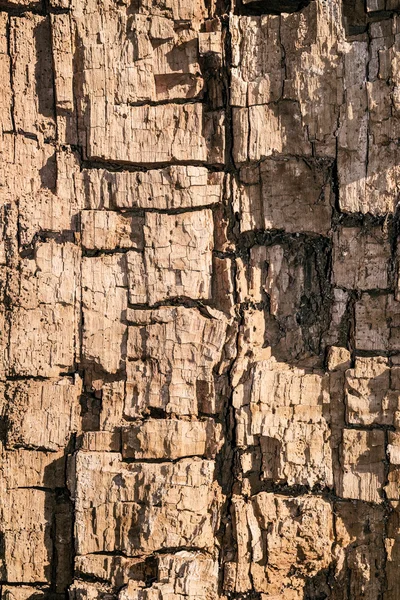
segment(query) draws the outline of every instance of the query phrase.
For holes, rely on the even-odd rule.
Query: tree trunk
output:
[[[231,7],[222,0],[0,0],[0,226],[0,370],[1,374],[0,543],[1,600],[166,600],[400,600],[400,288],[398,282],[397,215],[400,175],[400,3],[393,0],[237,0]]]

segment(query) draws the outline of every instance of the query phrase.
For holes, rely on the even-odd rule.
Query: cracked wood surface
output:
[[[259,600],[400,600],[400,316],[398,203],[400,171],[400,5],[398,0],[121,0],[0,0],[0,600]]]

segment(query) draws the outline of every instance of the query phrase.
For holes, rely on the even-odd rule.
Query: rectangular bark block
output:
[[[263,311],[265,318],[265,345],[273,347],[275,356],[280,360],[287,361],[311,360],[320,354],[331,322],[330,311],[330,298],[326,292],[329,288],[329,268],[325,253],[321,252],[322,246],[314,245],[312,240],[298,241],[290,239],[279,243],[268,245],[253,245],[250,249],[245,263],[240,257],[237,261],[237,291],[241,302],[264,303]],[[316,255],[321,261],[317,264]]]
[[[388,287],[388,272],[391,255],[390,241],[388,235],[380,227],[375,227],[366,232],[359,228],[353,227],[343,227],[338,230],[333,239],[333,280],[335,285],[349,289],[369,290],[374,289],[384,289]]]
[[[136,325],[130,325],[128,331],[127,358],[127,376],[125,406],[125,415],[134,418],[146,413],[153,408],[180,415],[197,415],[199,412],[213,414],[220,410],[220,404],[216,395],[214,379],[214,371],[220,362],[227,326],[225,317],[216,311],[209,319],[195,309],[166,307],[150,311],[128,310],[128,320]]]
[[[168,100],[202,98],[207,73],[203,74],[199,47],[200,29],[204,30],[208,12],[202,0],[190,8],[183,2],[166,2],[155,6],[149,2],[141,2],[130,12],[125,6],[96,0],[85,3],[74,2],[72,11],[74,31],[81,54],[83,97],[92,92],[97,96],[104,94],[109,104],[130,104],[149,101],[158,102]],[[215,45],[212,49],[221,61],[221,49]]]
[[[70,15],[66,14],[51,14],[52,43],[54,67],[55,91],[56,96],[55,101],[57,109],[72,112],[74,109],[73,68],[73,52],[75,49],[73,46],[74,39],[72,33],[72,27]]]
[[[337,37],[340,24],[336,14],[337,6],[312,3],[298,14],[266,15],[255,17],[245,16],[233,17],[231,22],[232,40],[232,91],[231,102],[234,107],[233,114],[235,139],[234,144],[234,157],[236,162],[256,161],[272,154],[310,155],[313,143],[319,156],[335,156],[335,134],[343,87],[341,59],[337,50]]]
[[[3,184],[0,188],[0,196],[4,204],[9,203],[11,198],[15,202],[17,198],[22,202],[21,209],[22,235],[24,235],[24,230],[29,227],[30,219],[38,220],[38,216],[33,217],[36,211],[40,211],[40,206],[43,202],[41,196],[46,196],[55,190],[57,176],[55,147],[50,144],[45,144],[29,136],[8,134],[1,136],[0,152],[1,160],[1,171]],[[42,226],[46,230],[45,222],[50,220],[53,216],[50,212],[46,214],[46,209],[42,207],[41,218],[45,220]],[[64,195],[70,188],[71,180],[64,190]],[[63,183],[67,183],[65,176]],[[74,204],[72,197],[70,204]],[[57,211],[61,212],[60,206]]]
[[[399,129],[398,102],[396,91],[397,61],[399,38],[396,15],[392,19],[371,23],[371,43],[362,40],[352,43],[344,58],[344,68],[343,79],[345,91],[345,102],[341,109],[342,120],[338,140],[339,201],[341,210],[348,212],[370,213],[380,215],[393,211],[397,202],[398,150],[395,140]],[[389,100],[393,95],[395,107],[393,111]],[[368,65],[368,75],[364,76]]]
[[[82,261],[82,286],[83,290],[82,299],[84,324],[83,333],[83,361],[89,365],[98,366],[110,373],[115,373],[120,368],[126,352],[126,334],[127,328],[125,322],[128,298],[126,256],[125,254],[116,253],[112,255],[105,255],[94,257],[85,257]]]
[[[45,488],[50,490],[54,490],[65,486],[65,470],[66,460],[64,449],[57,452],[38,450],[19,448],[15,448],[11,450],[3,450],[1,454],[1,470],[2,483],[6,489],[27,488]]]
[[[86,154],[88,159],[97,159],[149,165],[160,163],[187,161],[196,161],[213,164],[222,164],[224,160],[224,116],[222,112],[207,112],[202,104],[198,103],[182,105],[178,104],[169,104],[154,106],[131,106],[122,104],[113,106],[92,97],[89,105],[88,130]]]
[[[394,501],[400,501],[400,437],[398,431],[390,431],[388,434],[388,440],[387,451],[388,459],[390,464],[387,478],[387,482],[384,488],[387,498]]]
[[[169,420],[163,419],[150,419],[122,429],[122,455],[124,459],[131,458],[138,460],[143,459],[170,459],[174,460],[185,457],[198,456],[204,456],[210,459],[215,457],[223,442],[221,425],[216,423],[211,419],[200,421],[186,421],[173,419]]]
[[[234,202],[240,214],[240,231],[245,232],[254,229],[277,229],[289,232],[301,232],[327,234],[331,227],[331,220],[333,199],[331,166],[329,162],[308,160],[297,158],[271,158],[263,161],[258,166],[244,167],[240,170],[240,181],[237,185],[234,196]]]
[[[144,220],[142,216],[121,214],[113,211],[87,210],[81,212],[81,223],[82,243],[83,247],[89,250],[113,250],[123,248],[132,248],[138,250],[143,250],[143,230]]]
[[[306,572],[308,577],[315,575],[318,571],[328,567],[330,560],[330,546],[334,537],[332,508],[329,502],[318,496],[302,496],[291,498],[271,493],[261,492],[247,501],[236,495],[233,499],[232,516],[234,520],[237,545],[237,556],[236,563],[226,563],[225,568],[224,588],[226,592],[244,593],[251,590],[261,593],[265,593],[267,598],[301,598],[304,591]],[[295,576],[292,572],[295,565]]]
[[[97,552],[121,552],[128,556],[150,554],[160,549],[191,546],[207,549],[213,546],[213,537],[218,518],[212,505],[214,498],[212,483],[214,475],[214,463],[197,458],[185,459],[176,463],[141,463],[125,464],[118,453],[80,452],[76,455],[73,488],[76,515],[75,530],[77,555],[82,555]]]
[[[15,277],[15,307],[12,315],[10,353],[10,374],[50,377],[55,377],[74,368],[76,357],[78,316],[77,297],[80,285],[80,270],[79,265],[80,253],[78,247],[70,243],[58,244],[53,240],[36,245],[34,259],[24,259],[20,273],[12,273]]]
[[[52,59],[51,50],[51,30],[49,17],[27,13],[20,17],[12,17],[10,21],[10,47],[13,88],[13,116],[16,130],[24,133],[35,134],[41,137],[50,138],[55,138],[55,102],[53,88]]]
[[[29,600],[33,595],[39,599],[44,600],[48,595],[50,590],[48,586],[44,585],[35,585],[31,586],[27,585],[3,585],[1,591],[2,595],[1,597],[5,600],[7,599],[12,600]]]
[[[6,415],[8,424],[7,433],[7,447],[12,448],[20,446],[27,448],[36,448],[56,451],[67,446],[71,439],[72,435],[80,430],[80,415],[81,409],[79,400],[82,389],[80,378],[76,376],[75,380],[71,378],[64,378],[57,380],[38,381],[30,380],[9,383],[7,390],[8,401]]]
[[[79,229],[79,213],[84,204],[84,198],[79,169],[79,160],[76,152],[69,150],[56,150],[51,146],[46,144],[37,148],[38,144],[31,141],[32,146],[28,155],[24,154],[21,158],[21,167],[13,169],[16,178],[22,177],[22,181],[26,186],[21,185],[21,193],[14,185],[10,188],[19,195],[19,206],[20,210],[19,219],[20,243],[25,246],[32,243],[35,237],[47,233],[57,233],[65,235],[70,232],[69,240]],[[35,161],[41,159],[37,166],[39,178],[34,187],[27,177],[23,165],[24,161]]]
[[[86,201],[90,209],[108,208],[113,209],[131,209],[135,208],[168,210],[175,209],[202,207],[222,202],[224,175],[221,173],[208,171],[205,167],[191,166],[170,166],[163,169],[150,170],[145,172],[113,172],[100,169],[84,169],[83,174],[84,180],[87,191]]]
[[[392,294],[376,295],[362,294],[361,299],[356,302],[355,313],[356,324],[355,325],[355,340],[356,348],[360,350],[373,351],[396,351],[400,349],[400,304],[397,302]]]
[[[119,594],[121,600],[126,600],[139,597],[143,600],[151,600],[155,598],[165,597],[178,600],[184,598],[188,600],[211,600],[216,597],[218,586],[218,562],[205,553],[182,550],[172,554],[166,553],[155,556],[152,562],[147,565],[142,559],[136,559],[120,557],[102,556],[101,561],[95,555],[81,556],[77,557],[78,572],[90,575],[98,576],[104,581],[104,572],[111,573],[108,577],[112,584],[114,593],[118,592],[118,588],[122,588]],[[105,587],[98,583],[87,583],[81,580],[76,580],[71,587],[71,596],[76,599],[88,597],[89,593],[91,598],[102,598],[106,590],[111,591],[109,586]],[[146,577],[152,580],[146,584]]]
[[[399,408],[400,392],[396,375],[398,368],[390,369],[387,358],[379,357],[364,358],[358,357],[355,362],[355,367],[346,371],[346,410],[348,423],[365,426],[374,424],[389,425],[397,424],[399,420]]]
[[[380,430],[365,431],[348,429],[344,429],[341,454],[341,461],[342,469],[338,492],[341,497],[361,500],[378,503],[383,501],[382,489],[385,479],[385,436],[384,431]]]
[[[265,15],[261,17],[241,17],[233,16],[231,20],[232,50],[232,89],[231,102],[233,106],[244,106],[269,103],[278,101],[281,97],[284,74],[282,66],[283,49],[280,45],[280,16]]]
[[[243,383],[237,386],[234,392],[234,402],[237,426],[236,444],[243,449],[260,444],[262,460],[262,478],[278,482],[285,482],[291,485],[307,485],[312,487],[317,483],[324,487],[332,485],[332,460],[331,453],[328,378],[317,372],[313,374],[271,360],[255,362],[246,374]]]
[[[307,135],[306,129],[302,127],[301,118],[298,103],[290,100],[285,100],[278,103],[252,106],[248,108],[233,108],[232,112],[234,141],[233,156],[237,166],[248,161],[256,162],[275,155],[299,155],[307,157],[312,157],[312,146]],[[284,131],[291,131],[291,136],[286,136]]]
[[[146,561],[139,557],[131,558],[116,555],[98,554],[89,554],[85,555],[76,556],[74,563],[76,575],[82,580],[87,576],[91,578],[106,581],[114,587],[119,588],[128,584],[130,580],[138,581],[139,583],[143,583],[150,570],[148,565],[146,565]],[[80,584],[74,583],[74,587]]]
[[[3,540],[4,555],[1,567],[2,579],[11,582],[40,583],[50,582],[51,575],[52,545],[50,529],[54,505],[54,498],[50,493],[35,489],[13,489],[4,494],[2,502],[2,524],[0,528]]]
[[[143,258],[133,253],[128,254],[128,269],[129,299],[132,304],[145,303],[152,305],[156,302],[175,297],[188,297],[194,299],[210,300],[212,292],[211,284],[212,268],[212,252],[214,244],[212,211],[207,210],[171,215],[152,213],[146,213],[144,228],[144,253]]]
[[[364,596],[371,598],[377,598],[386,586],[384,579],[384,571],[385,551],[383,538],[384,534],[384,512],[381,507],[370,505],[360,502],[336,502],[334,508],[336,515],[336,527],[338,544],[340,548],[339,553],[339,561],[345,563],[337,575],[336,598],[344,598],[348,600]]]

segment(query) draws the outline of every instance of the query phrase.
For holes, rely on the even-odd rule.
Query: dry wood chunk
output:
[[[262,492],[252,497],[248,503],[239,497],[234,497],[233,510],[237,547],[237,555],[236,564],[232,563],[225,564],[225,590],[240,593],[252,590],[266,593],[269,598],[284,598],[288,597],[292,600],[303,598],[305,580],[305,576],[311,577],[329,566],[332,560],[331,545],[333,541],[333,527],[332,508],[329,502],[318,496],[301,496],[293,498]]]
[[[147,213],[145,217],[144,236],[145,251],[144,255],[147,301],[151,304],[168,298],[181,296],[196,299],[211,300],[211,292],[212,260],[213,240],[213,219],[211,210],[205,210],[174,215]],[[135,295],[135,285],[130,283],[130,294]]]
[[[275,154],[310,155],[313,142],[319,156],[335,156],[335,135],[342,91],[341,68],[341,57],[338,51],[338,39],[341,33],[340,19],[336,2],[328,5],[318,2],[312,2],[299,13],[289,15],[250,17],[244,16],[232,18],[232,105],[242,107],[249,106],[247,110],[234,108],[234,158],[237,163],[260,159]]]
[[[78,580],[73,582],[69,589],[68,595],[71,600],[92,600],[115,600],[116,596],[112,589],[107,585],[103,583],[93,582],[89,582]]]
[[[335,505],[337,545],[336,550],[337,562],[336,573],[337,589],[335,598],[349,600],[356,598],[365,598],[372,600],[379,597],[383,589],[384,584],[384,566],[385,554],[383,538],[384,534],[384,514],[382,508],[375,506],[370,506],[360,502],[337,502]]]
[[[52,554],[51,525],[54,506],[54,499],[51,493],[36,489],[12,489],[2,494],[1,523],[0,530],[2,534],[4,553],[0,568],[3,573],[2,579],[10,582],[37,583],[45,583],[50,581]]]
[[[387,482],[384,488],[386,495],[389,500],[398,501],[400,500],[400,469],[396,466],[390,466],[388,471]]]
[[[240,232],[245,232],[251,230],[264,229],[264,213],[261,192],[259,164],[240,168],[240,178],[232,177],[232,203],[236,214],[240,217],[239,224]]]
[[[264,312],[266,321],[265,330],[265,344],[271,346],[276,357],[283,361],[296,361],[308,359],[320,355],[330,323],[330,298],[326,292],[329,288],[329,267],[325,252],[321,252],[325,242],[321,240],[315,246],[312,240],[299,241],[289,240],[289,243],[275,244],[268,246],[254,246],[250,249],[248,265],[238,259],[237,280],[239,297],[242,302],[269,302]]]
[[[21,446],[56,451],[67,446],[73,434],[80,430],[80,415],[81,409],[79,401],[82,387],[79,377],[75,379],[69,378],[43,381],[29,380],[9,383],[7,391],[8,401],[6,416],[7,420],[7,447],[11,448]]]
[[[109,373],[115,373],[120,367],[126,352],[126,326],[124,322],[126,315],[128,297],[125,254],[115,253],[117,254],[83,258],[82,265],[82,284],[83,292],[82,297],[84,321],[83,340],[83,360],[86,364],[100,367]]]
[[[346,288],[363,290],[376,289],[384,289],[388,287],[388,271],[391,254],[390,242],[387,234],[380,227],[375,227],[366,232],[356,227],[342,227],[335,233],[333,241],[333,280],[335,285]]]
[[[99,418],[99,427],[101,431],[113,431],[120,427],[124,422],[123,414],[125,397],[125,380],[118,380],[120,381],[105,382],[102,386],[100,393],[101,393],[101,408]]]
[[[2,585],[1,592],[1,596],[2,600],[30,600],[34,597],[38,600],[46,600],[50,592],[50,588],[46,586],[42,585],[36,585],[32,586],[26,585],[17,585]]]
[[[0,171],[1,175],[0,188],[0,198],[3,205],[10,209],[18,206],[18,236],[14,233],[13,243],[18,241],[22,246],[33,244],[35,236],[41,235],[45,232],[71,233],[67,239],[71,239],[73,232],[77,231],[79,211],[83,206],[83,197],[78,155],[75,151],[56,149],[53,144],[47,143],[22,135],[3,134],[0,145]]]
[[[326,235],[331,226],[331,218],[333,198],[330,167],[330,163],[308,161],[292,158],[293,159],[267,160],[260,164],[262,208],[264,216],[264,225],[266,229],[283,229],[288,232],[306,232]]]
[[[202,600],[212,600],[217,597],[218,589],[218,564],[212,557],[196,552],[181,551],[174,554],[159,555],[157,563],[160,583],[159,589],[165,588],[165,593],[168,593],[169,588],[173,588],[177,598],[184,597],[195,600],[198,598]],[[156,583],[155,586],[156,590],[158,586]]]
[[[328,4],[323,2],[310,2],[306,8],[297,13],[281,15],[281,30],[280,35],[285,57],[285,79],[283,87],[283,96],[299,103],[302,127],[307,130],[307,137],[314,144],[317,156],[336,156],[336,131],[343,91],[343,68],[340,44],[343,39],[342,12],[342,3],[337,0]],[[292,132],[288,129],[282,133],[288,138],[292,136]]]
[[[114,431],[85,431],[80,437],[77,444],[80,450],[94,452],[120,452],[121,448],[121,433],[118,429]]]
[[[362,350],[375,351],[395,351],[400,349],[400,305],[394,298],[392,294],[378,295],[363,294],[360,300],[356,302],[356,311],[355,344],[357,349]]]
[[[399,171],[399,153],[396,143],[399,127],[398,106],[398,60],[400,41],[396,14],[390,19],[371,23],[370,43],[360,39],[351,43],[344,57],[344,78],[345,102],[341,109],[341,120],[338,143],[339,200],[341,209],[347,212],[371,213],[375,215],[381,215],[393,211],[397,202],[397,194]],[[391,99],[392,97],[394,109],[392,111]]]
[[[341,107],[342,120],[338,138],[338,162],[340,206],[342,210],[350,212],[369,212],[373,207],[366,206],[366,194],[365,185],[368,144],[368,118],[367,95],[365,85],[365,71],[368,59],[368,44],[363,41],[358,41],[351,44],[344,58],[344,83],[346,103]]]
[[[198,24],[207,17],[208,13],[207,6],[205,0],[198,0],[195,4],[180,0],[139,0],[138,4],[139,12],[145,14],[149,14],[158,15],[171,18],[178,21],[191,21],[194,26],[198,27]],[[79,2],[82,0],[74,0]]]
[[[147,578],[154,575],[155,560],[151,560],[147,561],[140,557],[136,558],[131,558],[110,554],[89,554],[75,556],[75,572],[82,580],[87,576],[94,579],[106,581],[114,588],[121,588],[129,583],[130,581],[144,583]]]
[[[57,110],[69,111],[72,112],[74,108],[73,69],[73,37],[71,29],[71,20],[70,15],[66,14],[51,14],[52,42],[53,51],[56,104]]]
[[[214,546],[214,536],[218,523],[218,508],[213,487],[214,463],[197,458],[184,459],[176,463],[123,463],[119,453],[77,452],[72,484],[72,493],[75,498],[75,531],[77,555],[81,555],[96,552],[120,552],[128,556],[150,554],[157,550],[182,546],[209,549]]]
[[[82,99],[94,91],[97,96],[106,93],[107,102],[113,104],[129,104],[148,101],[156,102],[168,100],[202,98],[205,85],[200,62],[199,33],[207,14],[202,0],[190,9],[187,2],[162,2],[157,4],[141,1],[129,9],[126,5],[100,0],[91,0],[87,2],[73,2],[72,15],[81,56],[82,82]],[[210,48],[220,64],[222,60],[220,45],[215,45]]]
[[[152,409],[159,409],[180,415],[196,415],[200,412],[211,414],[218,412],[221,407],[215,392],[214,379],[214,371],[220,361],[226,334],[227,322],[223,314],[216,311],[208,318],[196,310],[181,307],[171,308],[167,307],[151,311],[129,311],[128,319],[137,325],[129,327],[128,336],[126,397],[125,402],[125,415],[131,418],[138,417]]]
[[[14,374],[51,377],[64,373],[73,369],[76,357],[78,312],[77,307],[77,296],[80,284],[79,248],[71,243],[57,244],[54,240],[36,245],[34,259],[23,259],[20,275],[15,272],[15,305],[12,315],[10,353],[10,372]]]
[[[9,451],[2,449],[1,454],[1,464],[0,468],[2,483],[6,489],[23,488],[45,488],[50,489],[61,488],[65,486],[65,468],[66,458],[63,450],[58,452],[45,452],[41,450],[29,450],[21,448],[16,448]]]
[[[388,431],[388,450],[389,460],[391,465],[400,465],[400,432],[394,431]]]
[[[5,131],[13,131],[12,112],[12,92],[10,78],[10,57],[8,51],[7,31],[8,25],[8,17],[7,13],[0,13],[0,135]]]
[[[65,234],[71,231],[71,235],[78,230],[79,211],[83,206],[83,195],[80,190],[81,183],[80,178],[78,157],[76,153],[68,150],[58,151],[53,152],[50,156],[43,156],[43,165],[31,164],[33,170],[36,174],[36,165],[39,169],[40,177],[37,187],[31,191],[28,182],[18,199],[20,212],[19,217],[20,245],[30,245],[36,236],[46,232],[53,232]],[[32,155],[24,157],[27,161],[32,162]],[[45,146],[43,151],[52,150],[51,146]],[[19,168],[16,173],[17,178],[19,174]],[[30,152],[36,152],[33,147]]]
[[[343,347],[339,347],[331,346],[328,351],[327,358],[327,371],[342,371],[350,368],[351,360],[351,355],[350,351]]]
[[[161,209],[174,209],[203,207],[222,202],[224,174],[217,172],[209,172],[205,167],[191,166],[170,166],[162,169],[151,170],[144,172],[131,172],[127,171],[115,172],[98,169],[87,169],[83,171],[84,181],[87,192],[86,200],[90,209],[110,208],[115,209],[148,208]]]
[[[233,54],[232,59],[233,66],[231,71],[232,79],[231,104],[235,106],[244,106],[256,104],[266,104],[277,101],[281,98],[284,73],[282,66],[282,58],[283,49],[280,45],[280,16],[268,16],[259,17],[244,17],[232,16],[231,21],[232,49]]]
[[[385,433],[381,430],[364,431],[360,430],[344,429],[341,454],[341,469],[338,493],[341,497],[361,500],[378,503],[382,501],[382,486],[385,480]]]
[[[173,419],[169,420],[161,419],[150,419],[124,428],[122,432],[122,458],[145,459],[174,459],[193,456],[203,456],[214,459],[223,442],[221,425],[216,423],[212,418],[201,421],[186,421]]]
[[[112,250],[122,248],[133,248],[139,250],[143,250],[143,230],[144,220],[142,216],[121,214],[113,211],[87,210],[81,212],[81,220],[82,242],[83,247],[90,250]]]
[[[400,500],[400,433],[397,431],[388,431],[388,441],[387,452],[390,465],[388,475],[387,482],[384,489],[388,499],[397,501]]]
[[[257,105],[244,109],[233,108],[233,124],[234,146],[233,157],[237,165],[249,161],[259,161],[268,157],[281,154],[286,155],[293,155],[312,156],[312,146],[308,138],[306,129],[302,128],[300,110],[297,102],[285,100],[280,102],[267,105]],[[285,135],[285,131],[291,131],[290,137]]]
[[[20,17],[12,17],[10,24],[10,42],[13,80],[13,113],[16,130],[49,138],[55,138],[55,121],[51,45],[51,31],[49,18],[28,13]]]
[[[281,229],[288,232],[297,232],[327,234],[331,227],[332,202],[333,204],[331,165],[329,161],[316,161],[297,158],[275,158],[263,160],[259,165],[252,167],[243,167],[240,171],[240,182],[237,187],[235,197],[235,204],[240,216],[240,231],[245,232],[252,229]]]
[[[70,14],[61,13],[51,14],[53,68],[55,104],[57,131],[57,138],[60,143],[78,145],[78,135],[76,105],[77,80],[81,80],[81,76],[77,74],[76,61],[77,52],[76,43],[77,39],[73,21]],[[53,0],[55,9],[65,9],[69,7],[69,0]]]
[[[135,597],[144,600],[151,600],[155,598],[167,598],[171,600],[214,600],[218,597],[218,563],[211,558],[198,552],[179,551],[174,554],[161,555],[157,557],[157,574],[156,581],[150,587],[141,582],[129,581],[127,586],[120,591],[118,600],[130,600]]]
[[[234,260],[230,258],[221,258],[214,255],[213,260],[212,294],[215,306],[229,316],[233,316],[235,309],[235,279]]]
[[[355,363],[355,367],[346,371],[346,410],[348,423],[358,425],[370,425],[375,424],[392,425],[398,422],[400,393],[396,387],[386,358],[380,357],[363,358],[357,357]]]
[[[99,159],[111,161],[119,161],[138,164],[150,164],[183,161],[199,161],[212,164],[221,164],[224,160],[224,116],[222,112],[207,112],[202,104],[198,103],[182,105],[178,104],[170,104],[150,106],[109,105],[92,99],[90,105],[86,153],[88,159]]]
[[[317,483],[323,486],[332,486],[332,460],[331,456],[328,378],[320,372],[308,373],[301,369],[291,368],[272,359],[255,363],[248,372],[234,391],[234,403],[237,423],[236,438],[237,445],[243,448],[260,444],[262,456],[262,478],[280,482],[286,482],[290,485],[300,484],[312,487]]]
[[[1,138],[0,151],[1,162],[0,166],[1,174],[0,195],[2,202],[6,203],[24,196],[32,196],[36,198],[41,189],[48,190],[54,190],[56,185],[56,171],[55,150],[53,145],[41,143],[35,139],[21,135],[4,134]]]

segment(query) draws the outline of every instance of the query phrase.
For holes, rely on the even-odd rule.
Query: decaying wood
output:
[[[400,182],[400,4],[393,0],[247,0],[55,0],[0,0],[0,600],[184,600],[400,600],[400,293],[397,208]]]

